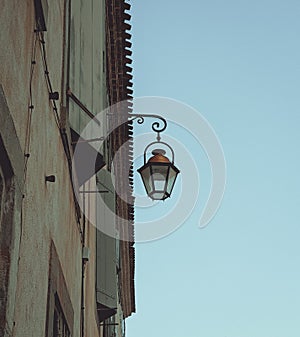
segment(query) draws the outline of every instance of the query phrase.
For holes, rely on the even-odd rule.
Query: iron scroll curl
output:
[[[166,130],[167,126],[167,122],[164,118],[159,115],[153,114],[130,114],[131,120],[136,120],[138,124],[143,124],[145,120],[145,118],[152,118],[160,120],[152,123],[152,130],[157,133],[157,140],[160,141],[160,133]]]

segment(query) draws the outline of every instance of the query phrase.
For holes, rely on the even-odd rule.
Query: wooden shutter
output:
[[[115,194],[110,172],[104,169],[102,169],[97,175],[97,182],[98,190],[104,192],[97,195],[97,233],[96,237],[97,241],[96,282],[96,295],[98,315],[100,322],[115,314],[117,306],[117,282],[116,259],[115,219]]]

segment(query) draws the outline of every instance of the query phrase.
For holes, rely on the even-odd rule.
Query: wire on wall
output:
[[[24,171],[24,175],[23,179],[25,184],[26,176],[27,172],[28,160],[30,156],[30,150],[31,132],[31,128],[32,116],[34,108],[33,96],[32,91],[32,84],[34,73],[36,62],[36,52],[38,39],[38,35],[36,31],[34,31],[33,34],[31,53],[30,77],[29,82],[29,100],[27,110],[27,117],[26,126],[25,141],[24,152],[25,160]]]
[[[72,177],[73,173],[72,166],[72,157],[70,151],[70,146],[66,132],[66,130],[60,127],[60,120],[56,101],[58,93],[54,92],[49,72],[45,44],[44,33],[34,29],[32,42],[31,53],[30,78],[29,81],[29,96],[26,129],[24,152],[25,159],[24,172],[24,189],[26,184],[28,162],[30,155],[31,129],[32,129],[32,117],[34,109],[35,109],[33,95],[33,80],[37,62],[37,47],[39,43],[45,79],[49,97],[54,114],[55,122],[59,130],[60,137],[62,142],[67,160],[68,167],[71,183],[75,206],[76,217],[79,231],[82,237],[82,232],[80,224],[81,213],[79,205],[76,198],[75,188]],[[24,193],[22,197],[25,197]]]
[[[47,60],[47,56],[46,52],[44,36],[43,32],[39,32],[39,38],[41,55],[44,69],[44,74],[48,91],[49,97],[54,94],[53,90],[49,73],[48,65]],[[55,120],[55,121],[59,129],[59,116],[57,107],[56,103],[54,99],[51,99],[53,112],[54,112]]]
[[[75,206],[78,228],[82,238],[82,231],[80,225],[81,212],[79,205],[77,201],[75,188],[73,180],[72,157],[70,151],[70,146],[65,128],[60,128],[60,120],[57,105],[55,100],[58,99],[58,93],[54,92],[50,77],[47,59],[46,46],[45,48],[46,43],[45,41],[43,32],[39,32],[40,49],[43,65],[45,78],[48,91],[49,98],[51,102],[56,124],[59,129],[61,138],[66,156],[67,157],[67,161],[71,183],[72,190]],[[54,97],[57,93],[57,97],[51,100],[50,97]]]
[[[20,217],[20,228],[19,243],[18,264],[20,263],[21,255],[21,244],[23,235],[24,213],[24,203],[26,184],[27,174],[28,162],[30,155],[30,146],[31,136],[32,122],[32,118],[34,107],[33,95],[32,90],[32,85],[34,73],[36,66],[36,52],[37,48],[38,36],[37,32],[34,29],[32,38],[31,55],[31,59],[29,81],[29,96],[27,110],[26,130],[25,134],[24,155],[25,159],[24,162],[23,181],[24,185],[22,193],[22,199]]]

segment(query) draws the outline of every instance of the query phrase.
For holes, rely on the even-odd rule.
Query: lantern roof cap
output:
[[[152,151],[153,157],[152,157],[147,161],[150,163],[170,163],[169,159],[165,156],[166,151],[162,149],[156,149]]]

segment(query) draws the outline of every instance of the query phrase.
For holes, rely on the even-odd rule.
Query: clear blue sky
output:
[[[127,337],[291,337],[300,336],[300,121],[300,1],[240,0],[182,1],[172,0],[132,1],[134,80],[135,96],[162,96],[179,100],[194,107],[208,120],[217,134],[224,151],[227,167],[227,183],[223,202],[217,214],[208,226],[201,230],[197,227],[199,212],[208,196],[209,186],[208,164],[204,155],[199,154],[200,175],[203,186],[195,212],[177,231],[163,239],[136,245],[136,295],[137,313],[127,320]],[[191,141],[182,137],[178,138],[194,155],[198,153]],[[136,208],[136,218],[141,221],[145,215],[143,210]],[[170,136],[177,134],[170,127]]]

